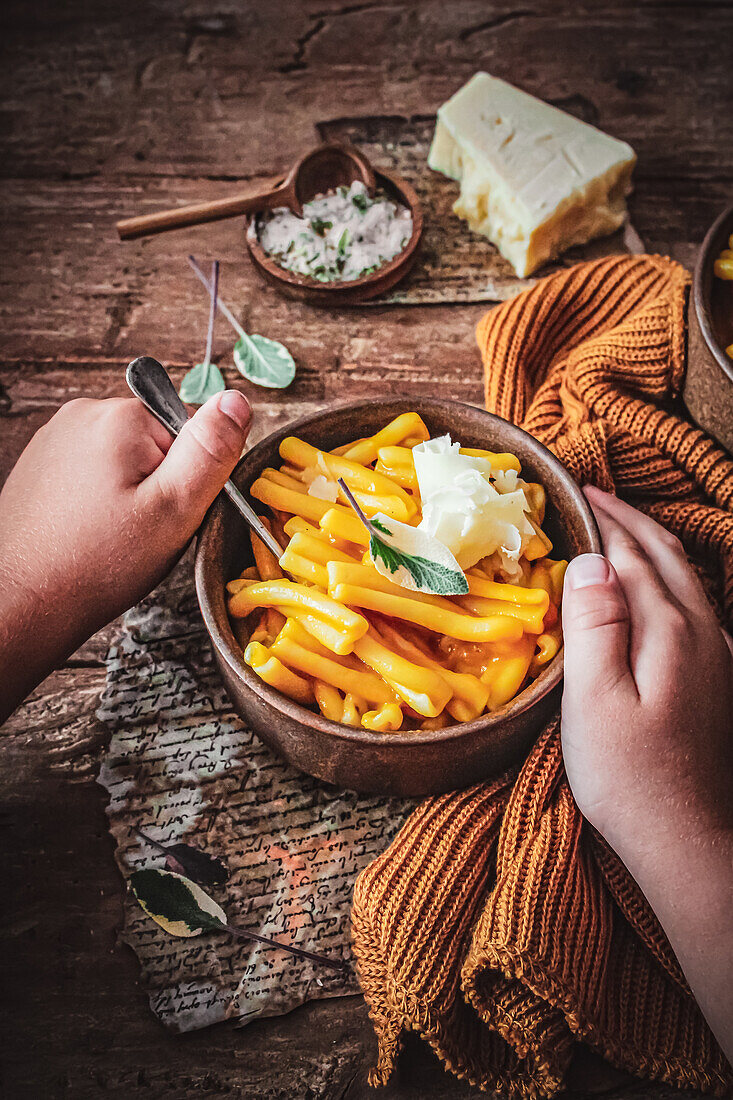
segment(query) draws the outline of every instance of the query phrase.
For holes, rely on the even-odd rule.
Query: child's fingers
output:
[[[644,548],[614,517],[600,507],[593,510],[602,536],[605,551],[616,571],[628,606],[630,619],[630,666],[640,697],[644,700],[655,699],[669,684],[670,680],[679,676],[679,665],[685,646],[689,646],[692,633],[692,620],[662,579]]]
[[[206,510],[222,488],[240,457],[246,440],[251,419],[251,410],[246,398],[237,391],[226,391],[208,400],[185,425],[157,469],[144,483],[145,491],[159,494],[162,500],[173,504],[175,513],[186,520],[185,526],[192,532],[200,523]]]
[[[671,594],[680,605],[708,618],[711,616],[711,609],[698,578],[690,566],[680,541],[652,519],[619,499],[589,485],[584,491],[595,510],[599,508],[609,515],[633,537],[648,557]]]
[[[604,694],[611,691],[625,693],[633,700],[637,695],[629,663],[629,638],[630,616],[623,590],[613,565],[600,554],[584,554],[571,561],[565,577],[562,612],[565,674],[563,709],[579,716],[590,699],[598,707]]]

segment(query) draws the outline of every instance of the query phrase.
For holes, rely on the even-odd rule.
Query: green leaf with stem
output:
[[[179,938],[191,938],[205,931],[223,931],[238,938],[253,940],[341,972],[350,969],[345,962],[310,952],[229,924],[224,911],[201,887],[186,877],[170,871],[148,868],[132,873],[129,880],[134,896],[145,912],[168,933]]]
[[[239,338],[234,348],[234,362],[241,374],[250,381],[267,388],[285,388],[292,382],[295,375],[296,365],[292,356],[285,346],[279,342],[259,335],[248,335],[241,326],[232,312],[222,301],[218,300],[217,305],[219,310],[237,332]],[[194,257],[189,255],[188,261],[193,271],[208,290],[210,284]]]

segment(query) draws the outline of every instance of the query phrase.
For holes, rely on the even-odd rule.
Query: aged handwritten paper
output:
[[[126,616],[123,630],[107,655],[107,682],[98,713],[113,732],[99,780],[109,793],[108,813],[119,867],[125,877],[141,867],[164,867],[164,857],[138,837],[136,827],[160,843],[187,842],[223,859],[231,873],[227,883],[211,891],[232,924],[336,958],[350,959],[349,936],[350,899],[356,874],[390,843],[412,803],[337,790],[299,773],[276,758],[232,712],[215,669],[193,591],[190,560],[182,563],[164,586]],[[184,940],[168,936],[127,896],[123,939],[137,953],[153,1011],[168,1028],[183,1032],[232,1017],[244,1024],[256,1017],[285,1013],[307,1000],[358,992],[356,979],[267,947],[211,933]]]

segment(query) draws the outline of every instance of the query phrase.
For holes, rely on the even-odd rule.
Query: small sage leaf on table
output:
[[[129,879],[132,890],[142,909],[162,928],[171,935],[181,938],[191,938],[205,931],[223,931],[235,937],[256,941],[341,972],[350,969],[344,961],[316,954],[229,924],[224,910],[196,883],[175,872],[150,868],[133,872]]]
[[[183,843],[165,845],[151,838],[140,830],[135,829],[139,836],[165,856],[166,865],[170,871],[186,876],[203,887],[212,887],[220,885],[227,881],[229,874],[227,867],[221,860],[193,846]]]
[[[251,382],[269,388],[286,388],[293,380],[296,368],[294,360],[289,351],[280,342],[258,335],[249,336],[241,331],[240,338],[234,346],[234,362],[241,374]]]
[[[181,399],[188,404],[202,404],[210,397],[217,393],[222,392],[225,388],[225,383],[221,371],[214,363],[200,363],[193,367],[183,378],[179,391]]]
[[[366,517],[343,480],[339,478],[339,485],[370,534],[369,552],[372,563],[380,575],[409,590],[438,595],[465,595],[469,591],[467,579],[451,551],[434,537],[416,527],[398,521],[379,512],[370,519]]]
[[[155,869],[144,869],[133,873],[130,877],[131,886],[137,900],[146,913],[167,932],[177,937],[189,938],[198,935],[205,930],[225,930],[227,924],[226,913],[196,883],[174,872]]]
[[[295,361],[289,351],[280,342],[258,335],[248,335],[244,330],[230,308],[217,297],[213,278],[209,280],[194,257],[189,255],[188,262],[194,272],[216,302],[216,306],[237,333],[239,338],[234,348],[233,356],[236,367],[245,378],[254,383],[269,388],[285,388],[292,382],[296,369]]]

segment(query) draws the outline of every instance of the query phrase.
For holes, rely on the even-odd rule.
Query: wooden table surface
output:
[[[128,0],[123,5],[72,0],[6,1],[4,18],[2,204],[3,283],[0,394],[0,478],[5,476],[30,436],[67,398],[125,394],[124,366],[135,354],[150,353],[168,364],[176,377],[201,358],[208,304],[184,262],[187,253],[222,261],[221,292],[248,329],[286,341],[299,362],[297,379],[287,392],[256,390],[231,369],[231,334],[220,324],[214,346],[230,384],[241,385],[256,408],[258,438],[283,421],[349,395],[430,393],[481,403],[481,372],[473,331],[484,306],[392,307],[326,313],[287,302],[259,282],[243,253],[240,222],[226,222],[122,245],[115,237],[115,218],[232,193],[242,183],[278,170],[314,143],[315,123],[342,118],[430,115],[468,77],[483,67],[631,142],[639,155],[632,218],[648,249],[691,263],[703,232],[733,191],[733,120],[730,54],[733,9],[727,0],[684,2],[534,0],[521,8],[505,0],[225,0]],[[4,1091],[8,1097],[185,1097],[194,1095],[331,1100],[372,1096],[456,1099],[480,1094],[445,1074],[419,1044],[411,1042],[392,1084],[375,1094],[365,1083],[376,1046],[361,998],[322,1002],[239,1031],[226,1026],[180,1038],[166,1035],[148,1010],[132,953],[117,945],[122,889],[104,816],[104,793],[95,781],[107,737],[94,712],[103,683],[108,627],[51,676],[3,728],[2,743],[4,1047]],[[619,1075],[581,1048],[571,1074],[572,1096],[657,1097],[681,1095]]]

